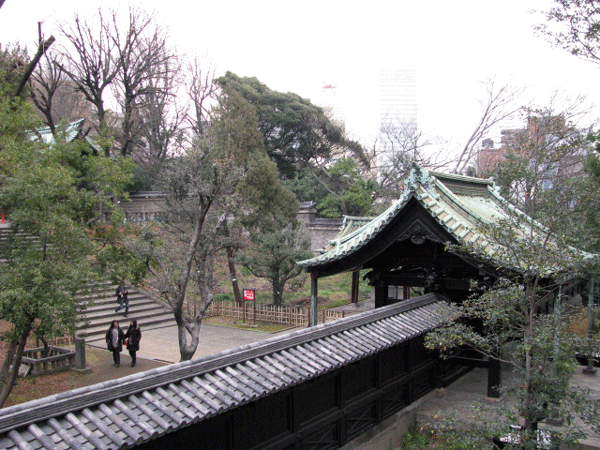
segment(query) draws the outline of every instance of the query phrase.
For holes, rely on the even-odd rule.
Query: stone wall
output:
[[[342,226],[343,218],[318,218],[314,202],[303,202],[300,206],[298,217],[299,221],[304,224],[308,231],[311,239],[311,250],[315,252],[329,245],[329,242],[335,238],[340,231]],[[152,220],[160,220],[161,214],[163,214],[163,201],[160,192],[153,191],[131,194],[128,201],[122,201],[119,203],[125,214],[125,220],[129,222],[134,222]]]

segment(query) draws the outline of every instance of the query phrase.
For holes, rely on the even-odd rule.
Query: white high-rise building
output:
[[[415,69],[389,69],[381,71],[379,79],[380,91],[380,125],[391,123],[413,124],[415,127],[417,122],[417,74]]]
[[[381,71],[379,75],[379,136],[378,143],[379,153],[378,164],[381,169],[389,164],[395,157],[394,153],[402,150],[410,140],[408,136],[416,136],[418,115],[417,111],[417,74],[416,69],[387,69]]]

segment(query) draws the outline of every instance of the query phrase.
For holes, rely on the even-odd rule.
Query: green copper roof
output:
[[[70,123],[69,124],[66,129],[66,138],[67,142],[71,142],[76,139],[79,134],[82,125],[85,119],[81,119]],[[54,137],[49,126],[44,128],[38,129],[34,139],[35,140],[38,136],[41,137],[43,143],[48,144],[52,144],[54,141]]]
[[[72,142],[80,136],[81,130],[86,119],[79,119],[79,120],[69,123],[65,131],[66,133],[66,138],[67,142]],[[50,145],[54,144],[54,136],[50,127],[47,127],[36,130],[35,134],[31,134],[31,140],[40,140],[44,143]],[[87,144],[93,149],[96,154],[102,154],[103,152],[102,148],[93,141],[93,140],[86,136],[84,139]]]
[[[306,270],[333,263],[347,257],[377,238],[379,232],[396,217],[402,213],[409,200],[414,199],[454,238],[455,243],[466,244],[482,257],[500,266],[509,267],[519,270],[519,263],[507,260],[507,253],[503,247],[488,239],[479,230],[480,225],[490,224],[509,217],[506,212],[509,208],[528,224],[516,232],[526,243],[532,228],[535,234],[543,235],[543,226],[526,218],[524,214],[511,207],[508,202],[499,195],[498,190],[491,180],[439,173],[422,168],[415,164],[405,182],[405,189],[400,198],[383,213],[352,232],[344,231],[326,248],[324,254],[297,263]]]

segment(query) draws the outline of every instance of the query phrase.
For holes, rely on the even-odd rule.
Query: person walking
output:
[[[124,339],[124,334],[121,328],[120,328],[117,320],[113,320],[105,336],[108,350],[112,351],[114,364],[116,367],[120,367],[120,353],[122,350],[122,346]]]
[[[129,303],[128,300],[128,289],[121,283],[116,290],[117,301],[120,305],[114,311],[117,312],[125,306],[125,310],[124,317],[128,316]]]
[[[131,367],[134,367],[136,364],[136,352],[140,350],[140,345],[139,345],[142,335],[141,331],[138,325],[137,320],[132,319],[125,335],[125,344],[128,350],[131,357]]]

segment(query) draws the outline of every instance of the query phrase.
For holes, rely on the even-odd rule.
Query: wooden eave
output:
[[[402,209],[402,213],[397,215],[383,228],[377,234],[372,240],[356,250],[338,259],[307,267],[306,271],[317,277],[329,276],[353,270],[376,267],[378,258],[384,255],[386,251],[397,242],[408,239],[425,239],[435,242],[456,244],[456,240],[434,220],[417,200],[414,196],[408,200]]]

